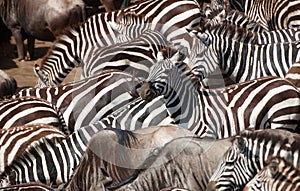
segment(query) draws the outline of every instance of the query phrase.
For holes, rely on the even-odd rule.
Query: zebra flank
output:
[[[61,83],[63,80],[72,69],[89,58],[91,51],[96,47],[103,47],[115,44],[118,42],[118,37],[119,31],[113,29],[110,23],[116,23],[119,16],[127,13],[131,13],[139,15],[143,15],[148,19],[152,20],[152,29],[162,33],[166,38],[172,42],[177,41],[181,42],[188,38],[188,43],[192,43],[192,40],[184,28],[190,28],[198,23],[200,19],[200,8],[198,2],[193,0],[175,0],[171,1],[165,0],[146,0],[133,5],[121,10],[119,10],[97,14],[92,16],[80,25],[73,27],[68,30],[55,41],[53,46],[49,50],[46,56],[44,56],[39,66],[35,66],[35,72],[39,79],[36,85],[40,87],[47,86],[55,86]],[[174,29],[176,29],[176,33],[171,33]],[[187,36],[183,40],[182,35]],[[140,31],[139,34],[144,31]]]
[[[0,173],[4,172],[5,167],[9,166],[12,162],[22,155],[25,150],[29,147],[34,145],[39,142],[41,142],[45,139],[56,141],[61,140],[59,139],[65,138],[65,134],[59,130],[55,127],[49,125],[43,124],[28,124],[28,125],[13,127],[6,129],[0,129]]]
[[[107,70],[99,72],[98,74],[85,79],[54,87],[34,88],[23,89],[16,94],[15,97],[34,96],[51,102],[62,114],[71,134],[75,130],[92,123],[96,122],[105,117],[114,111],[128,103],[138,96],[135,89],[141,83],[139,79],[128,73],[117,70]]]
[[[265,129],[267,130],[253,131],[247,130],[236,136],[231,146],[223,157],[217,169],[211,177],[208,189],[209,190],[231,189],[236,190],[241,189],[260,171],[266,166],[268,165],[268,158],[277,156],[282,157],[298,169],[300,166],[299,154],[300,138],[299,134],[292,133],[284,130],[274,129]],[[289,166],[286,166],[286,170],[288,170]]]
[[[66,125],[64,119],[61,112],[52,104],[42,99],[34,97],[30,97],[26,96],[26,97],[7,99],[9,100],[4,100],[0,102],[0,128],[5,129],[16,126],[20,126],[28,124],[47,124],[52,125],[56,127],[65,132],[66,132]]]

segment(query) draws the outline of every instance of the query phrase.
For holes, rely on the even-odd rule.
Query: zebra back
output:
[[[300,165],[300,161],[298,157],[299,153],[300,139],[299,134],[291,133],[284,130],[265,129],[267,130],[253,131],[247,130],[238,135],[235,139],[220,163],[218,169],[214,173],[210,179],[209,189],[214,190],[221,188],[241,189],[261,170],[267,165],[267,161],[269,157],[277,156],[282,157],[293,164],[298,169]]]

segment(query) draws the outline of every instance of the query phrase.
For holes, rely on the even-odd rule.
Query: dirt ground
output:
[[[17,61],[17,55],[16,48],[15,44],[13,40],[11,40],[9,45],[0,45],[0,69],[4,70],[7,73],[15,78],[19,87],[28,86],[34,86],[37,80],[37,78],[34,73],[33,71],[33,67],[36,62],[39,63],[41,59],[47,52],[49,48],[52,44],[52,42],[48,42],[38,41],[35,42],[35,59],[34,59],[30,61],[23,61],[21,62]],[[78,73],[76,69],[69,74],[63,83],[65,83],[79,79],[79,71]],[[25,47],[26,45],[26,40],[25,42]]]

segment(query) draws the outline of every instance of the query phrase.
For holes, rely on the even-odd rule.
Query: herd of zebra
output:
[[[35,87],[21,89],[9,98],[0,101],[0,190],[8,190],[174,190],[300,190],[300,74],[300,0],[143,0],[123,9],[93,15],[84,22],[69,28],[56,40],[41,61],[35,65],[34,70],[38,79]],[[70,71],[77,66],[82,69],[81,79],[67,84],[61,83]]]

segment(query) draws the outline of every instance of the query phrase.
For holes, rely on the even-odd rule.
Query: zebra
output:
[[[141,191],[152,190],[159,190],[165,187],[175,186],[192,190],[205,190],[209,179],[218,165],[223,155],[231,145],[231,139],[214,140],[214,139],[194,137],[183,137],[181,138],[177,138],[167,143],[161,148],[159,148],[151,153],[140,167],[136,169],[134,173],[126,180],[116,185],[108,187],[109,190],[137,190]]]
[[[236,83],[266,76],[278,76],[284,78],[286,73],[294,62],[298,61],[300,57],[299,50],[299,40],[292,42],[283,42],[260,44],[254,33],[250,31],[242,30],[231,25],[224,24],[204,30],[203,32],[201,29],[191,31],[191,35],[195,36],[199,39],[195,39],[194,48],[191,56],[190,57],[190,65],[192,65],[195,70],[195,74],[201,78],[205,78],[217,68],[222,69]],[[265,38],[262,35],[260,39]],[[273,33],[269,34],[274,37]]]
[[[287,190],[292,191],[299,191],[300,185],[300,169],[295,167],[291,162],[282,157],[271,157],[268,161],[266,166],[249,182],[248,182],[244,188],[245,191],[256,191],[254,190],[265,191],[270,190],[283,191]]]
[[[237,190],[241,189],[261,170],[267,165],[267,160],[271,157],[279,156],[287,160],[298,169],[300,165],[299,157],[300,139],[299,135],[285,130],[275,129],[266,129],[264,130],[253,131],[247,130],[234,138],[232,145],[227,151],[213,175],[211,176],[209,185],[208,186],[208,190],[224,190],[228,189],[233,190]]]
[[[43,99],[38,98],[30,96],[15,98],[4,100],[0,102],[0,129],[5,129],[16,126],[20,126],[28,124],[32,124],[39,123],[52,125],[58,128],[64,132],[67,132],[67,128],[62,113],[52,104]]]
[[[261,27],[258,23],[252,20],[241,12],[234,10],[232,10],[228,12],[223,11],[217,15],[213,15],[209,16],[212,18],[206,19],[207,20],[201,22],[203,26],[210,25],[207,27],[202,27],[202,29],[205,28],[210,28],[222,25],[222,24],[233,25],[237,27],[244,28],[253,32],[257,35],[258,41],[257,39],[257,43],[263,44],[279,42],[289,42],[298,41],[299,39],[299,29],[297,28],[290,28],[271,30],[273,31],[266,30]]]
[[[44,142],[29,149],[9,166],[5,170],[0,176],[0,180],[6,180],[9,174],[9,184],[16,184],[30,182],[41,182],[45,184],[59,185],[68,181],[73,173],[74,169],[78,166],[83,155],[87,147],[88,142],[95,133],[105,128],[116,128],[124,130],[133,130],[158,125],[166,125],[174,122],[167,112],[166,108],[162,100],[162,97],[158,97],[151,102],[145,102],[140,98],[136,98],[135,100],[120,108],[105,118],[102,119],[98,122],[81,128],[75,131],[64,139],[57,143],[53,143],[46,140]]]
[[[12,161],[17,159],[26,149],[30,145],[35,144],[35,143],[44,139],[55,140],[65,138],[65,134],[61,131],[54,127],[50,125],[44,124],[28,124],[28,125],[12,127],[7,129],[0,129],[0,173],[3,172],[5,167],[11,165]]]
[[[147,0],[133,5],[121,10],[97,14],[92,16],[82,24],[71,28],[58,38],[48,52],[43,58],[39,66],[35,65],[34,71],[38,77],[37,86],[54,86],[60,84],[65,77],[74,67],[79,66],[81,62],[88,59],[90,50],[91,51],[96,47],[103,47],[114,44],[118,42],[117,36],[119,33],[111,27],[111,22],[114,23],[120,15],[127,13],[133,13],[143,15],[148,19],[152,21],[151,25],[165,36],[169,40],[172,42],[184,42],[183,36],[192,43],[192,39],[189,38],[185,28],[194,26],[198,24],[200,19],[200,6],[198,2],[194,0],[176,0],[172,1],[164,0]],[[177,30],[170,34],[170,30],[173,30]]]
[[[218,89],[208,89],[201,86],[198,78],[183,60],[185,55],[184,50],[179,49],[177,53],[169,59],[163,59],[158,61],[151,69],[148,77],[139,90],[139,94],[143,100],[149,101],[158,96],[164,96],[164,100],[171,117],[175,120],[175,123],[181,123],[196,134],[202,137],[224,138],[233,136],[248,128],[262,129],[267,128],[284,128],[299,132],[299,128],[300,112],[299,108],[300,100],[300,91],[288,81],[279,77],[271,76],[260,78]]]
[[[155,63],[157,53],[162,49],[172,44],[158,31],[147,30],[138,37],[132,40],[126,42],[100,48],[95,48],[92,52],[91,50],[91,55],[88,60],[81,64],[81,67],[83,71],[81,78],[85,78],[89,76],[93,75],[103,70],[110,69],[115,69],[124,70],[129,73],[133,74],[137,77],[145,79],[148,75],[150,67]]]
[[[300,25],[299,19],[299,15],[298,11],[300,7],[300,1],[298,0],[254,0],[256,1],[250,0],[226,0],[222,1],[218,0],[214,0],[212,3],[212,9],[219,9],[219,7],[227,6],[228,5],[232,8],[242,12],[246,14],[249,18],[257,22],[263,26],[268,30],[272,30],[290,28],[299,27]]]
[[[288,71],[286,74],[285,79],[291,82],[298,88],[300,88],[300,79],[299,81],[300,77],[299,75],[300,71],[300,62],[298,61],[297,63],[296,61]]]
[[[95,75],[85,79],[69,83],[55,87],[33,88],[28,88],[20,90],[14,97],[32,96],[47,100],[51,103],[61,112],[70,133],[77,129],[99,120],[105,117],[114,111],[128,103],[138,96],[135,89],[143,82],[129,73],[116,70],[106,70]]]

